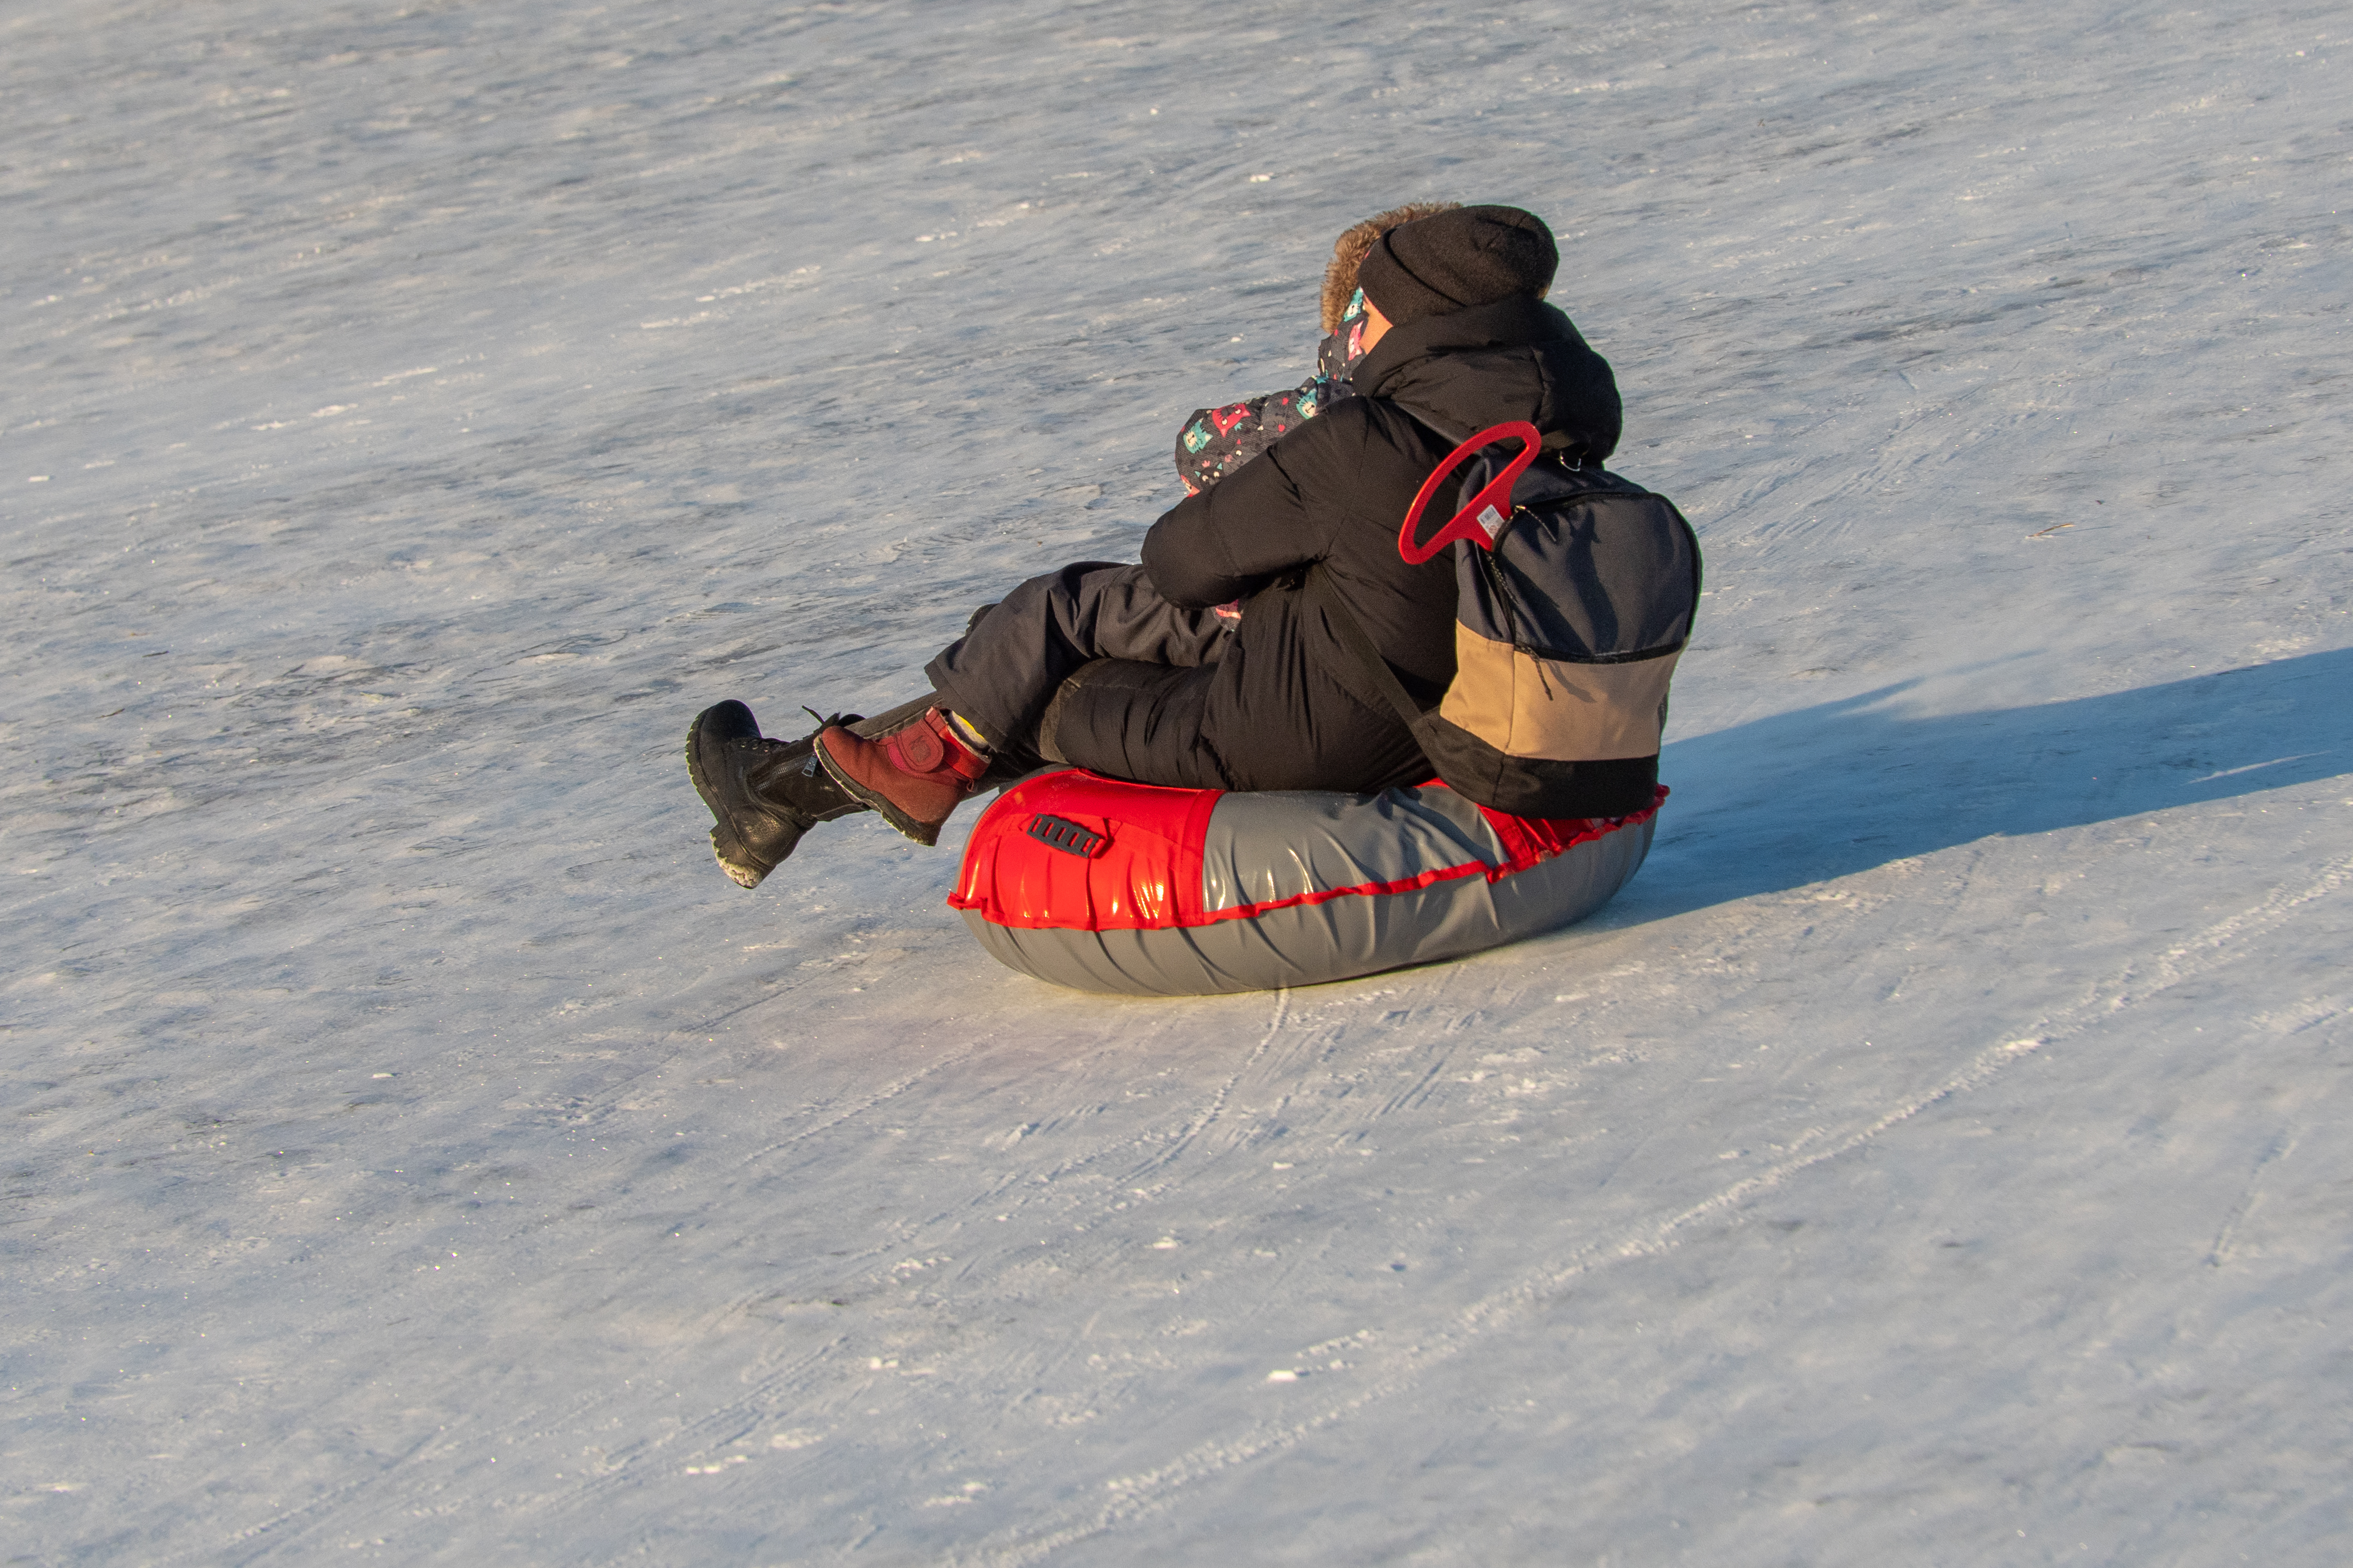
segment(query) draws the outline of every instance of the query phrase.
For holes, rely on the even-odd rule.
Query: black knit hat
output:
[[[1366,298],[1393,325],[1497,301],[1519,294],[1536,294],[1549,287],[1559,263],[1555,237],[1541,219],[1524,210],[1501,205],[1457,208],[1400,226],[1382,236],[1365,258],[1356,279]]]

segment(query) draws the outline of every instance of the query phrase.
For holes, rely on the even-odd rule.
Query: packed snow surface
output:
[[[2348,16],[2336,5],[1499,4],[420,5],[0,4],[0,577],[6,1227],[0,1231],[4,1555],[32,1563],[2336,1563],[2353,1552],[2353,426]],[[1616,365],[1630,415],[1616,468],[1679,500],[1708,549],[1709,595],[1677,689],[1658,849],[1603,917],[1475,960],[1287,994],[1158,1003],[1061,993],[995,966],[944,906],[964,826],[925,853],[870,818],[827,827],[756,894],[712,865],[679,747],[699,707],[741,696],[776,730],[912,696],[918,666],[1011,581],[1073,558],[1125,559],[1178,491],[1168,453],[1188,411],[1304,374],[1330,237],[1383,205],[1433,195],[1527,205],[1562,233],[1559,301]]]

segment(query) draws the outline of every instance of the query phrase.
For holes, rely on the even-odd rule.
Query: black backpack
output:
[[[1399,554],[1418,564],[1452,542],[1458,580],[1457,673],[1437,709],[1422,711],[1321,571],[1309,581],[1341,640],[1407,723],[1446,785],[1478,804],[1515,816],[1546,818],[1623,816],[1652,806],[1671,675],[1692,631],[1703,574],[1696,535],[1672,502],[1609,472],[1542,456],[1537,428],[1517,421],[1482,430],[1457,447],[1422,485],[1399,531]],[[1453,470],[1476,457],[1455,493],[1471,497],[1427,543],[1415,539],[1426,506]],[[1480,454],[1507,438],[1522,444],[1508,462]]]

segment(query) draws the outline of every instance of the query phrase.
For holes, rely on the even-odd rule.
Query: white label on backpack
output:
[[[1482,510],[1475,520],[1484,531],[1491,544],[1498,536],[1505,525],[1505,520],[1491,503]]]

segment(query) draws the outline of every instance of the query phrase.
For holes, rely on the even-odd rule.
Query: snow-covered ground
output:
[[[0,1556],[45,1563],[2337,1563],[2353,1554],[2353,572],[2351,37],[2335,5],[1504,4],[416,5],[0,3],[0,751],[5,1230],[0,1230]],[[732,694],[789,732],[799,705],[877,707],[1009,580],[1073,557],[1124,558],[1177,491],[1167,453],[1188,410],[1302,374],[1330,237],[1379,206],[1433,195],[1529,205],[1564,236],[1560,300],[1617,367],[1630,413],[1620,469],[1678,498],[1708,546],[1712,589],[1679,685],[1659,848],[1601,919],[1470,962],[1282,994],[1161,1004],[1063,994],[996,967],[942,904],[956,863],[866,820],[827,828],[755,895],[720,875],[678,754],[688,718]]]

